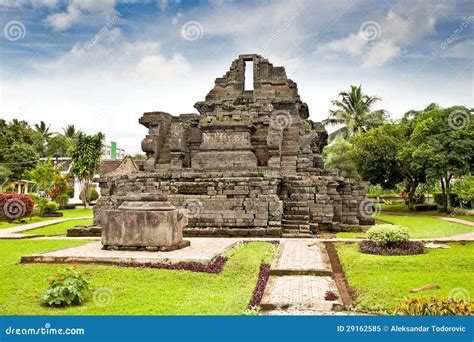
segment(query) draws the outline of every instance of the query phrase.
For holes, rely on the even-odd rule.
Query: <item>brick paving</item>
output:
[[[79,217],[77,218],[67,218],[50,220],[20,225],[16,227],[6,228],[0,229],[0,239],[23,239],[36,237],[43,236],[39,234],[17,234],[21,232],[43,227],[52,225],[68,221],[88,219],[92,217]]]
[[[324,297],[327,290],[338,294],[337,286],[331,277],[327,276],[297,275],[295,276],[281,276],[271,277],[268,285],[269,291],[266,291],[261,303],[262,309],[267,310],[282,308],[298,309],[331,310],[338,306],[342,305],[340,299],[333,301],[325,301]]]
[[[331,274],[331,269],[330,264],[322,244],[317,243],[314,239],[309,240],[307,239],[285,239],[287,240],[282,240],[277,257],[271,268],[271,274],[309,274],[322,275]]]
[[[183,249],[167,252],[127,251],[102,250],[102,245],[100,241],[92,242],[85,245],[63,249],[46,253],[23,256],[21,260],[22,263],[69,263],[73,261],[84,263],[110,264],[128,262],[144,263],[157,262],[175,263],[182,262],[195,262],[205,264],[210,264],[218,256],[230,248],[241,239],[233,238],[189,238],[191,245]]]
[[[323,244],[315,239],[282,239],[277,256],[270,268],[270,278],[265,290],[261,303],[263,315],[294,315],[298,314],[307,315],[325,315],[342,310],[342,302],[335,282],[332,276],[332,270],[329,258]],[[326,301],[324,297],[327,291],[333,291],[339,298],[334,301]]]

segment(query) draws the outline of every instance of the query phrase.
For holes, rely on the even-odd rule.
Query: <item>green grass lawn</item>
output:
[[[114,266],[78,265],[78,269],[86,274],[91,280],[94,287],[110,289],[114,299],[110,305],[103,307],[96,306],[91,298],[82,306],[56,309],[40,306],[36,298],[47,286],[47,279],[56,271],[62,269],[65,265],[31,264],[17,264],[22,255],[48,251],[83,244],[85,241],[37,240],[0,240],[0,312],[4,315],[198,315],[239,315],[245,310],[257,281],[260,265],[263,260],[270,263],[276,247],[268,243],[258,242],[243,245],[235,249],[220,275],[182,271],[161,270],[146,268],[139,269]]]
[[[399,203],[391,204],[379,203],[382,210],[382,214],[385,211],[396,212],[402,214],[415,215],[420,216],[424,215],[425,216],[434,216],[449,217],[461,219],[469,221],[474,222],[474,216],[462,215],[453,214],[449,214],[442,212],[438,212],[437,210],[431,211],[421,211],[411,212],[408,210],[408,206],[403,203]]]
[[[5,222],[0,222],[0,229],[4,228],[8,228],[20,226],[26,224],[60,219],[65,218],[91,217],[93,216],[92,208],[87,209],[81,208],[80,209],[58,210],[63,213],[63,217],[53,217],[55,218],[47,217],[41,217],[35,216],[31,218],[26,218],[22,219],[26,222],[18,222],[16,221],[11,223]]]
[[[427,238],[446,237],[470,232],[474,231],[474,227],[472,227],[461,224],[446,221],[436,218],[420,216],[404,216],[398,215],[378,214],[375,218],[386,222],[403,226],[409,229],[411,238]],[[336,235],[339,238],[347,238],[362,237],[366,235],[362,233],[345,232],[341,232]]]
[[[78,225],[88,225],[93,223],[93,219],[85,219],[81,220],[75,220],[67,221],[48,226],[30,230],[19,232],[25,234],[37,234],[49,236],[62,235],[66,234],[68,229]]]
[[[410,298],[418,296],[446,298],[452,289],[463,288],[471,294],[471,300],[474,293],[474,243],[464,244],[450,243],[451,249],[428,249],[425,254],[413,256],[379,256],[360,253],[358,243],[347,244],[337,243],[336,248],[349,284],[357,292],[356,305],[358,310],[368,311],[389,310],[394,310],[399,302],[405,298]],[[416,294],[408,293],[412,289],[418,288],[428,284],[437,284],[441,289],[420,292]]]

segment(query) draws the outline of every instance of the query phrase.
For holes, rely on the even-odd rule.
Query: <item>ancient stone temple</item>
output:
[[[113,172],[102,175],[99,183],[102,196],[95,207],[95,219],[98,224],[100,210],[117,208],[125,199],[126,193],[164,193],[174,206],[188,209],[189,223],[183,232],[188,236],[196,235],[269,236],[311,235],[323,230],[338,230],[343,225],[371,224],[370,210],[365,203],[366,187],[364,183],[345,180],[334,171],[326,170],[320,154],[327,143],[327,132],[321,123],[310,121],[308,107],[299,97],[296,83],[287,78],[284,67],[275,67],[260,55],[240,55],[232,64],[229,71],[215,82],[215,86],[202,101],[195,104],[198,113],[174,115],[163,112],[146,112],[138,121],[149,130],[142,142],[142,148],[149,159],[137,169],[131,168],[126,172]],[[253,87],[245,88],[246,67],[252,65],[253,70]]]

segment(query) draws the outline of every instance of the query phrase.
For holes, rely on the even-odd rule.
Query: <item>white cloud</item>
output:
[[[0,0],[0,7],[20,7],[26,3],[28,2],[25,0]]]
[[[31,0],[31,4],[32,2],[33,6],[38,7],[44,6],[49,8],[53,8],[58,5],[58,0]]]
[[[52,124],[52,130],[59,131],[69,123],[89,133],[100,131],[104,132],[108,140],[115,140],[129,152],[140,152],[140,142],[146,133],[146,129],[138,123],[138,118],[146,111],[161,110],[176,114],[197,111],[192,107],[195,102],[203,99],[207,91],[211,88],[213,79],[218,76],[202,68],[190,78],[191,65],[183,55],[176,53],[169,56],[163,52],[159,43],[155,41],[127,41],[116,28],[90,49],[86,49],[84,43],[78,43],[65,54],[53,60],[37,61],[34,66],[38,72],[16,79],[4,80],[1,99],[2,116],[9,120],[14,117],[25,119],[32,124],[42,120]]]
[[[103,0],[99,1],[91,0],[73,0],[68,6],[65,12],[60,12],[49,15],[45,20],[45,23],[57,31],[62,31],[68,29],[73,25],[79,23],[84,16],[101,16],[104,18],[112,14],[115,6],[115,0]]]
[[[329,52],[333,53],[338,52],[345,52],[352,56],[360,56],[363,52],[367,44],[367,40],[363,38],[362,34],[360,32],[356,33],[350,33],[347,37],[339,39],[334,40],[328,43],[317,48],[317,53],[322,54]]]
[[[422,1],[407,3],[403,1],[399,1],[382,17],[375,20],[372,19],[361,23],[359,29],[356,33],[351,33],[345,37],[334,40],[320,46],[316,50],[317,54],[324,56],[328,55],[332,56],[336,53],[342,53],[361,58],[363,67],[372,68],[379,67],[398,56],[404,47],[411,45],[435,31],[435,13],[436,5],[430,2],[422,0]]]
[[[375,43],[368,51],[363,57],[363,67],[370,68],[374,68],[379,67],[383,65],[388,61],[394,58],[400,54],[401,48],[393,42],[384,40],[383,41]]]
[[[474,54],[474,40],[467,40],[460,42],[453,45],[452,46],[448,45],[442,53],[441,55],[444,57],[457,58],[464,58],[471,59],[472,61]]]

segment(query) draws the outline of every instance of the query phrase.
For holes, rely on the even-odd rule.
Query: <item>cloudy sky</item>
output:
[[[100,130],[130,153],[139,152],[141,141],[147,130],[138,124],[138,118],[146,111],[164,111],[174,114],[195,112],[194,103],[201,100],[212,87],[215,78],[225,73],[233,59],[244,53],[259,53],[276,65],[285,66],[288,76],[297,82],[302,100],[308,103],[312,119],[320,121],[326,117],[331,106],[330,101],[352,84],[361,84],[365,92],[382,97],[380,105],[397,118],[409,109],[421,109],[433,101],[445,106],[458,105],[473,106],[474,4],[471,0],[448,1],[398,0],[372,1],[337,0],[243,1],[209,0],[192,1],[154,0],[144,1],[122,0],[0,0],[0,96],[0,117],[7,120],[18,117],[32,124],[44,119],[55,132],[71,123],[85,132],[92,133]]]

